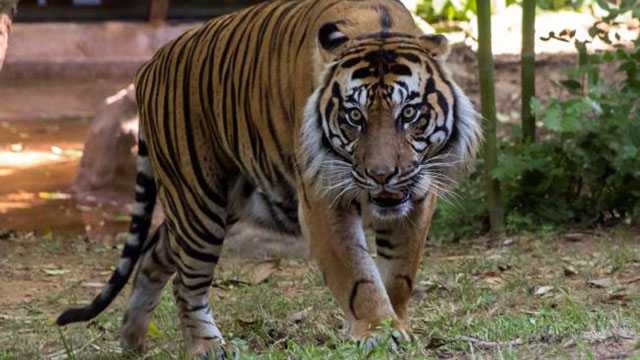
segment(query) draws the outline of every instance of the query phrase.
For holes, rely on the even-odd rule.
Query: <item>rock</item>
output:
[[[124,200],[129,202],[134,190],[136,167],[132,148],[136,143],[138,127],[137,108],[135,98],[134,86],[130,85],[112,96],[107,98],[104,105],[93,119],[89,130],[78,172],[73,184],[72,189],[78,200],[88,202],[92,199],[101,202],[108,198],[122,198],[123,193],[128,197]]]

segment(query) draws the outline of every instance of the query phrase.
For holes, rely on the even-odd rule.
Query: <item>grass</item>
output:
[[[390,353],[384,343],[367,355],[358,346],[347,340],[343,330],[343,319],[314,265],[302,260],[281,260],[267,266],[266,281],[254,284],[255,272],[265,270],[264,264],[254,260],[228,259],[219,266],[211,299],[217,320],[229,343],[240,359],[309,359],[396,358],[405,359],[455,357],[514,359],[531,358],[605,358],[609,356],[640,357],[638,350],[640,326],[640,254],[637,235],[625,230],[587,235],[583,239],[567,241],[561,234],[542,236],[532,235],[515,238],[511,246],[490,246],[480,241],[451,245],[432,244],[421,268],[412,307],[412,325],[416,340],[398,353]],[[68,284],[44,298],[22,303],[0,319],[0,359],[120,359],[133,358],[119,350],[117,335],[126,297],[122,295],[112,307],[93,322],[59,329],[50,324],[52,316],[69,303],[90,300],[89,290]],[[155,314],[148,334],[149,348],[145,358],[162,359],[182,359],[180,335],[176,327],[175,307],[168,287]]]

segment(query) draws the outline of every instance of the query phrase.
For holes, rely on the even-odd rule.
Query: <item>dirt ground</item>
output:
[[[485,239],[477,239],[464,245],[429,244],[413,297],[412,326],[418,341],[412,355],[397,357],[401,359],[434,358],[452,359],[483,358],[519,358],[628,359],[638,355],[640,294],[640,253],[637,249],[640,229],[619,229],[612,232],[584,232],[549,236],[539,235],[516,237],[499,244]],[[126,303],[128,288],[103,315],[93,321],[60,330],[50,323],[68,304],[86,304],[105,282],[119,254],[119,249],[89,241],[84,237],[27,235],[3,237],[1,244],[7,251],[0,261],[0,270],[3,274],[0,291],[0,358],[87,359],[124,359],[117,344],[119,323]],[[360,358],[346,355],[347,342],[341,341],[341,316],[314,266],[303,260],[255,260],[225,257],[219,265],[212,295],[217,321],[229,339],[246,345],[242,352],[249,359],[254,352],[266,358],[322,359],[335,351],[334,358]],[[162,302],[154,317],[149,335],[152,345],[144,358],[181,359],[175,307],[167,290]],[[300,355],[291,344],[303,347]],[[385,355],[369,357],[375,359],[389,359]]]

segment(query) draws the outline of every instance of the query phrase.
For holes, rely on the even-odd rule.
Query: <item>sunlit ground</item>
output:
[[[76,162],[81,157],[82,153],[78,148],[82,148],[82,144],[77,144],[69,150],[64,150],[57,146],[52,146],[49,151],[25,150],[22,144],[17,143],[10,146],[10,150],[0,151],[0,182],[10,176],[19,177],[22,172],[30,169],[58,164],[66,162]],[[0,215],[8,211],[14,209],[24,209],[35,205],[39,202],[50,200],[62,200],[71,198],[69,194],[58,192],[41,192],[37,193],[29,192],[20,189],[20,183],[14,180],[17,187],[14,192],[8,192],[0,193]]]
[[[121,216],[125,210],[106,204],[97,207],[77,203],[72,197],[71,188],[82,153],[88,124],[86,120],[77,119],[61,120],[22,120],[0,122],[0,230],[46,233],[53,231],[76,235],[86,235],[95,240],[103,236],[107,236],[112,239],[115,234],[125,228],[127,216]]]

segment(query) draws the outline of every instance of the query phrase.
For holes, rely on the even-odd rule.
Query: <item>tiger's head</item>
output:
[[[317,88],[307,103],[302,134],[301,158],[305,176],[323,194],[330,197],[333,204],[348,203],[355,201],[366,204],[373,215],[381,219],[399,218],[407,214],[415,203],[425,198],[429,193],[443,194],[451,187],[453,173],[474,158],[481,136],[479,119],[469,100],[450,78],[443,66],[450,47],[443,35],[414,36],[410,34],[382,32],[350,38],[341,32],[335,22],[322,25],[318,37],[318,54],[324,69]]]

